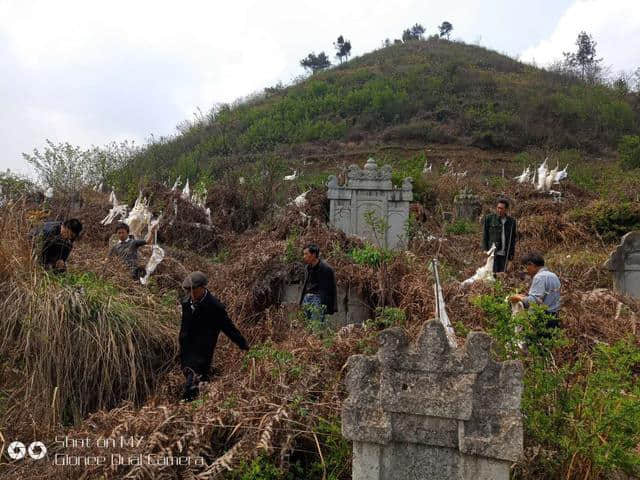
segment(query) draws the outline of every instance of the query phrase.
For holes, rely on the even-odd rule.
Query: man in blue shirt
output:
[[[544,305],[548,314],[556,319],[550,320],[547,325],[549,327],[556,327],[559,325],[558,320],[558,314],[560,307],[560,296],[561,284],[557,275],[547,269],[544,265],[544,259],[540,254],[530,253],[524,257],[523,264],[526,266],[527,274],[532,277],[532,282],[529,291],[527,295],[519,294],[510,296],[511,303],[522,302],[526,309],[532,302],[540,305]]]

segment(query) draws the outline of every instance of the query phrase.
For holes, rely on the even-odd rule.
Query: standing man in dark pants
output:
[[[334,272],[332,268],[323,261],[319,259],[319,247],[314,244],[309,244],[303,250],[303,261],[306,265],[305,278],[299,304],[304,307],[305,317],[310,320],[324,321],[325,314],[331,315],[337,311],[337,290]]]
[[[219,333],[222,332],[243,350],[250,350],[247,342],[228,316],[224,305],[206,289],[207,279],[204,273],[196,271],[191,273],[184,279],[182,287],[189,295],[182,304],[182,320],[179,337],[181,367],[186,379],[183,400],[190,401],[195,399],[199,393],[198,385],[199,381],[208,381],[211,364]]]
[[[512,260],[515,252],[516,234],[516,223],[515,219],[507,215],[509,207],[509,202],[505,199],[500,199],[497,204],[496,209],[496,213],[487,215],[484,220],[483,225],[483,234],[482,245],[484,250],[488,251],[494,243],[496,247],[494,255],[494,266],[493,273],[506,272],[507,263]]]

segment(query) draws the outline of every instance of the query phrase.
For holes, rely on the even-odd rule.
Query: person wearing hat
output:
[[[182,304],[182,317],[179,338],[181,368],[186,378],[186,382],[183,397],[185,401],[190,401],[197,397],[199,391],[197,386],[199,381],[208,381],[211,364],[219,333],[222,332],[242,350],[248,350],[249,346],[246,340],[230,319],[223,304],[216,297],[212,295],[206,287],[208,281],[204,273],[196,271],[189,274],[182,283],[182,287],[189,295]]]

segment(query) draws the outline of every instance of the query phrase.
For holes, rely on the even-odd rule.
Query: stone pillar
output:
[[[640,299],[640,231],[628,232],[623,236],[621,242],[603,266],[613,273],[613,278],[614,290],[619,293],[630,296],[636,299]]]
[[[344,436],[353,442],[353,480],[467,480],[508,480],[510,467],[523,453],[523,431],[520,407],[523,371],[521,363],[517,361],[497,362],[490,357],[491,338],[485,333],[471,332],[462,348],[450,348],[443,326],[437,319],[425,323],[415,346],[410,349],[405,331],[396,327],[380,332],[380,348],[376,356],[355,355],[349,358],[346,380],[348,395],[342,409],[342,431]]]
[[[456,213],[456,218],[474,222],[477,220],[481,213],[481,203],[479,197],[473,194],[470,189],[464,188],[459,194],[454,197],[454,202]]]
[[[387,165],[379,168],[374,159],[370,158],[362,170],[356,165],[349,166],[346,185],[339,185],[335,176],[329,176],[327,196],[330,202],[330,224],[348,234],[359,236],[371,242],[375,245],[388,248],[403,248],[406,244],[405,224],[409,217],[409,204],[413,198],[411,178],[406,178],[401,187],[393,187],[391,180],[392,172],[391,167]],[[386,232],[377,239],[367,222],[366,217],[368,212],[373,212],[374,217],[385,222],[388,226]]]

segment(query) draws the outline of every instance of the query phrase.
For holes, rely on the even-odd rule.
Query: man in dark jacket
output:
[[[494,243],[496,247],[494,258],[494,264],[493,273],[506,272],[507,262],[512,260],[515,252],[516,234],[516,220],[507,215],[509,207],[509,202],[505,199],[500,199],[497,204],[496,213],[487,215],[484,220],[482,245],[485,251],[489,250]]]
[[[189,292],[189,296],[182,304],[182,319],[179,337],[180,357],[181,367],[186,379],[183,400],[191,401],[199,394],[198,381],[208,381],[211,364],[218,336],[221,331],[244,351],[250,349],[247,342],[228,316],[224,305],[206,289],[207,277],[201,272],[196,271],[188,275],[183,282],[182,286],[185,291]]]
[[[31,235],[35,242],[38,250],[39,260],[46,269],[52,269],[57,273],[66,271],[66,263],[72,249],[74,241],[78,238],[83,228],[81,222],[77,219],[69,219],[63,222],[57,221],[46,222],[41,226],[33,231]]]
[[[333,269],[323,261],[319,259],[319,247],[314,244],[309,244],[303,250],[303,261],[306,265],[305,278],[299,303],[303,306],[306,318],[310,320],[315,320],[324,321],[324,314],[330,315],[337,312],[337,298],[335,277]]]

